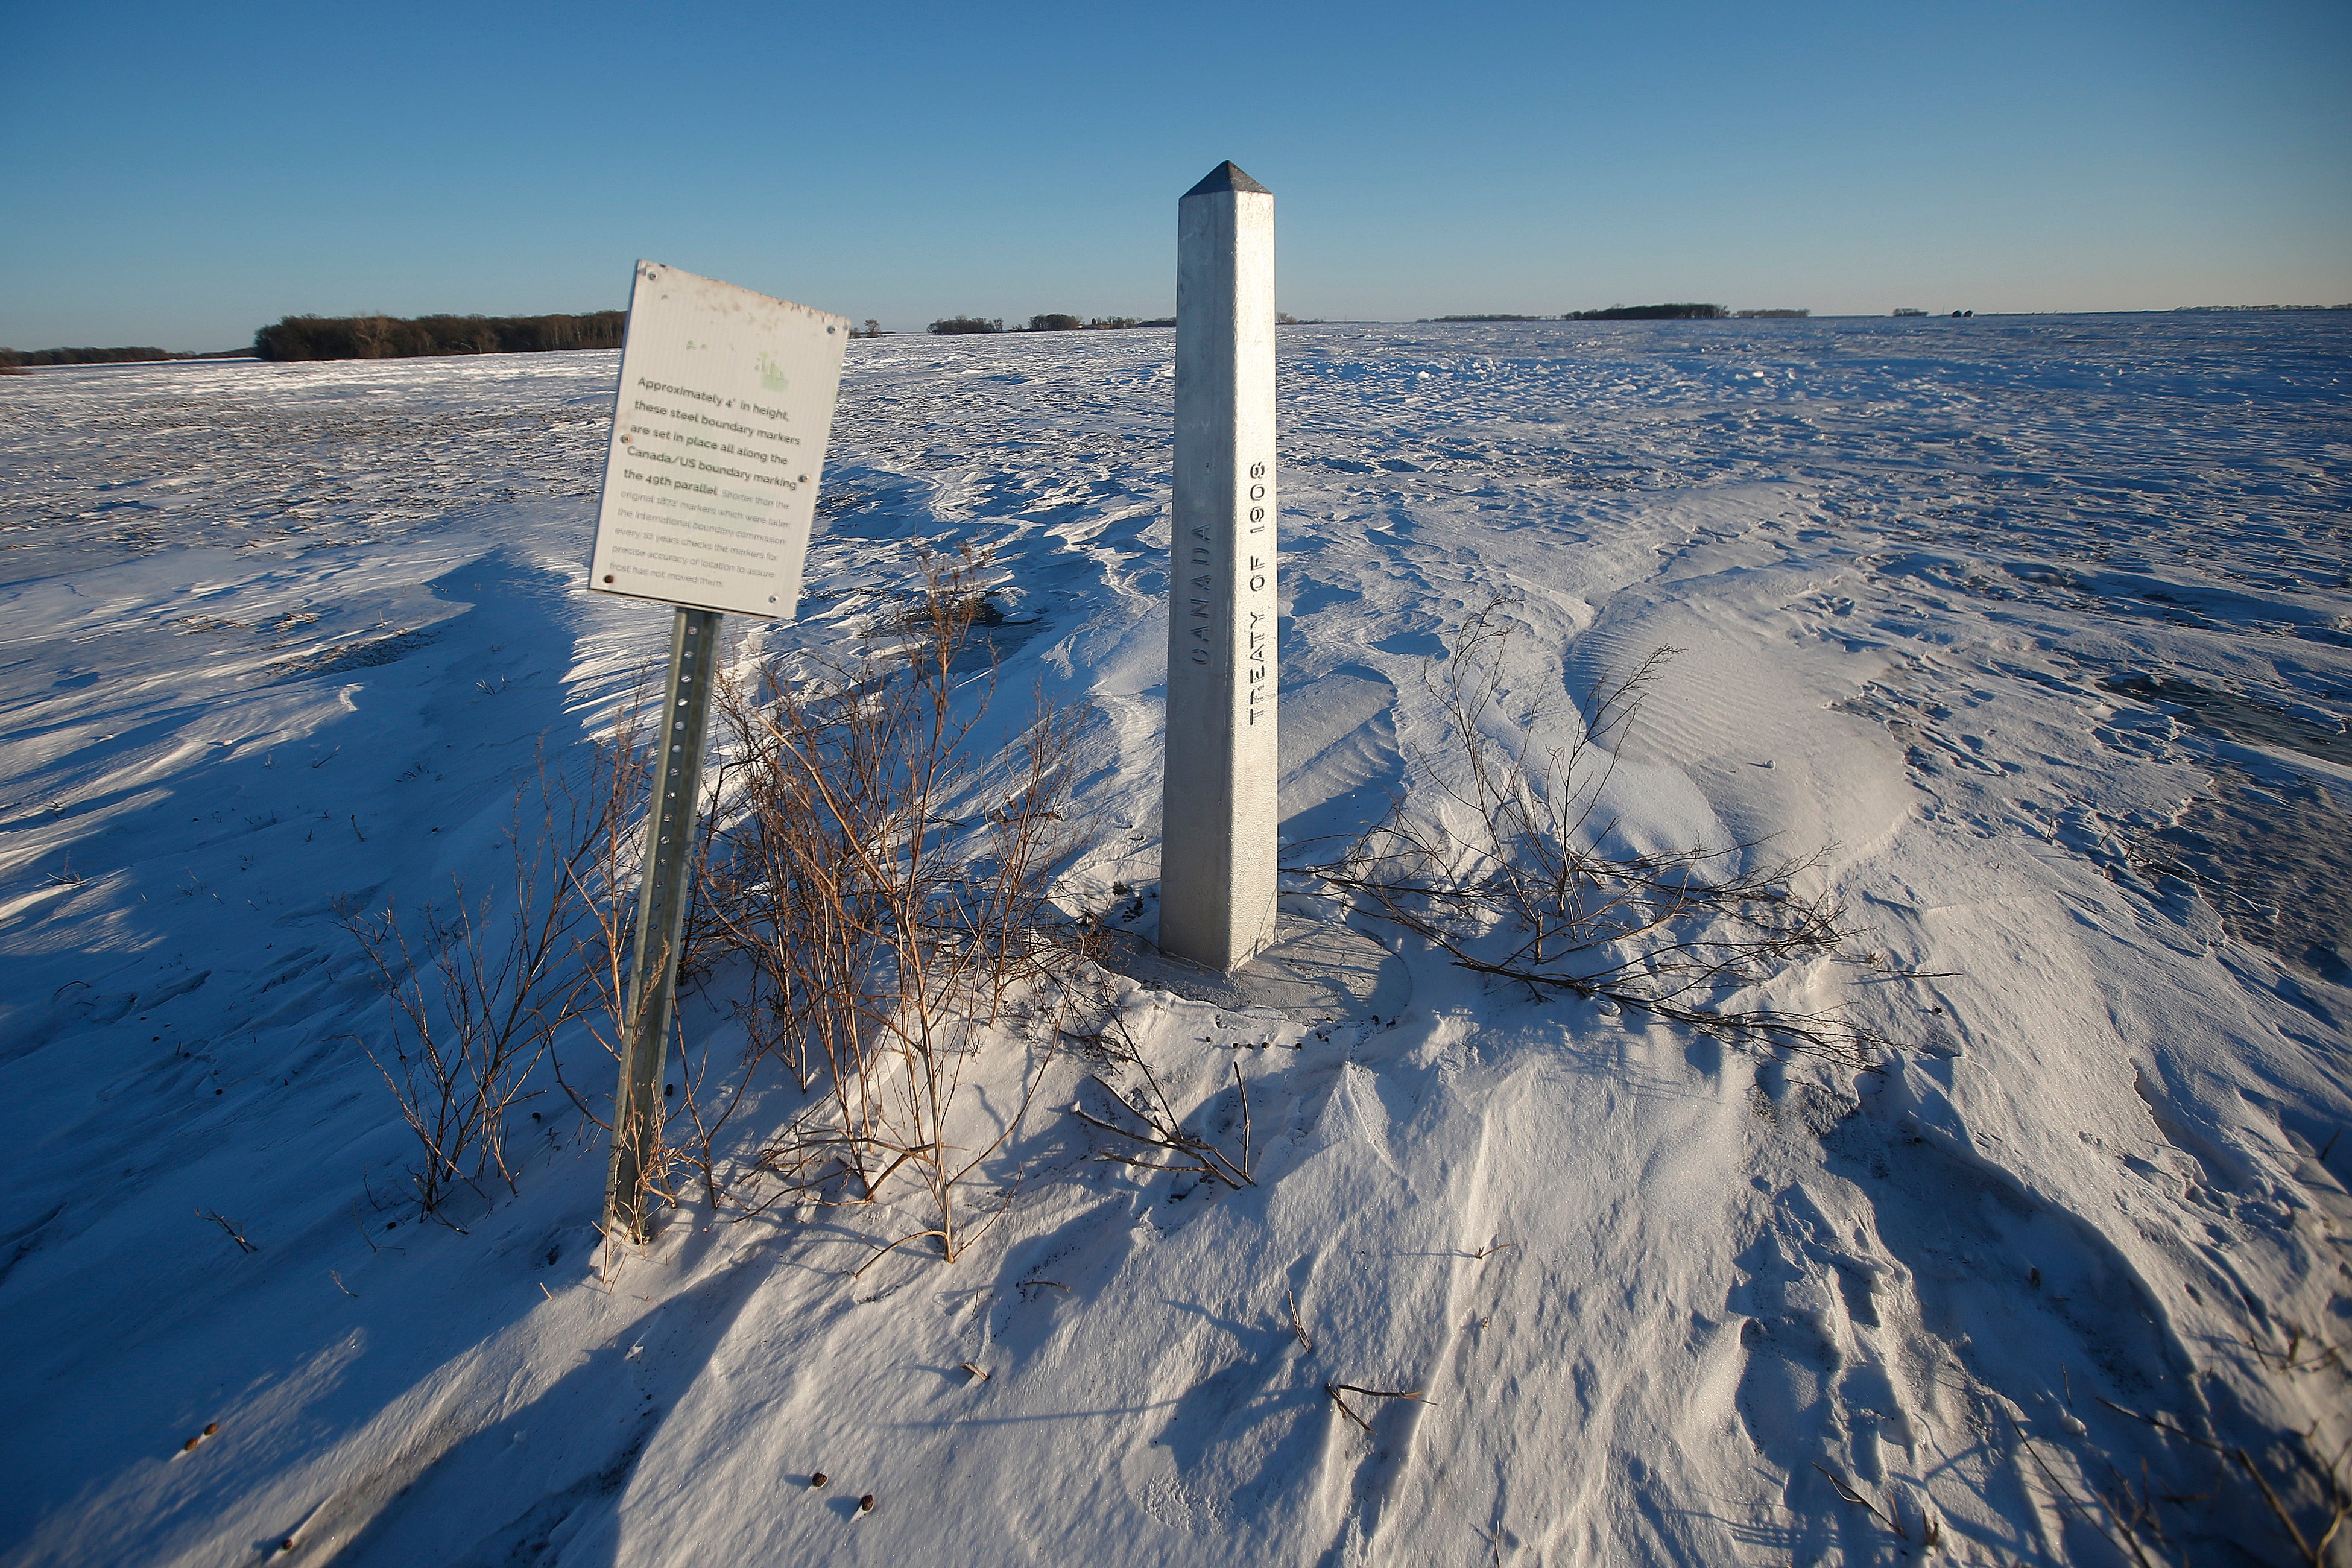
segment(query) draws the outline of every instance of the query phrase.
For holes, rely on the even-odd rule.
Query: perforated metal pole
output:
[[[676,613],[667,692],[655,770],[633,963],[624,1000],[625,1018],[606,1202],[606,1234],[643,1242],[648,1236],[649,1183],[665,1119],[663,1079],[693,857],[699,780],[710,705],[709,671],[716,664],[720,614],[680,607]]]

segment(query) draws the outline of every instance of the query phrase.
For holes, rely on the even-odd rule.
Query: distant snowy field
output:
[[[1028,1177],[1004,1223],[953,1267],[905,1248],[853,1284],[841,1277],[891,1219],[677,1224],[604,1289],[590,1264],[604,1157],[551,1097],[522,1139],[521,1184],[453,1233],[400,1205],[411,1142],[353,1035],[380,1030],[383,1006],[334,911],[496,881],[495,839],[539,748],[573,759],[667,642],[667,612],[583,592],[614,355],[52,371],[0,380],[0,1037],[8,1216],[0,1225],[0,1562],[31,1563],[1885,1563],[1918,1555],[1927,1520],[1956,1563],[2125,1561],[2095,1489],[2153,1485],[2161,1559],[2294,1561],[2285,1531],[2242,1471],[2112,1406],[2246,1445],[2313,1538],[2327,1516],[2286,1432],[2326,1458],[2352,1437],[2352,320],[2303,315],[1287,328],[1282,336],[1285,853],[1304,866],[1428,785],[1448,743],[1424,678],[1471,609],[1517,592],[1509,696],[1548,740],[1591,692],[1663,644],[1682,649],[1620,753],[1607,806],[1631,844],[1759,837],[1812,850],[1867,933],[1855,958],[1763,982],[1783,1002],[1833,1005],[1898,1043],[1879,1074],[1780,1064],[1590,1006],[1482,984],[1360,919],[1396,952],[1380,1015],[1325,1024],[1133,991],[1127,1025],[1202,1102],[1248,1049],[1261,1185],[1224,1197],[1098,1161],[1057,1106],[1031,1123]],[[1090,700],[1082,793],[1111,829],[1071,898],[1155,878],[1171,367],[1166,331],[856,344],[800,622],[746,632],[741,650],[845,643],[908,588],[914,544],[990,546],[1008,610],[1001,689]],[[1355,1429],[1325,1399],[1326,1383],[1428,1390]],[[722,974],[688,1026],[728,1030]],[[1293,915],[1339,911],[1294,876]]]

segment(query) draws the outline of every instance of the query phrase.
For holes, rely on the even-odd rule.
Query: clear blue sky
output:
[[[1304,317],[1399,318],[1691,299],[1835,312],[2145,309],[2185,304],[2352,301],[2352,5],[2340,0],[2222,3],[1471,5],[512,5],[5,4],[1,4],[0,343],[232,347],[284,313],[578,310],[622,305],[632,260],[645,256],[904,331],[943,314],[1163,314],[1171,310],[1174,200],[1227,156],[1277,193],[1282,307]]]

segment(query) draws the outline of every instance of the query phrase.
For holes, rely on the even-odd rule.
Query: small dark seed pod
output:
[[[193,1436],[186,1440],[184,1446],[184,1452],[194,1450],[198,1445],[200,1438]]]
[[[218,1429],[218,1423],[207,1423],[203,1430],[204,1436],[208,1436],[217,1434]]]
[[[809,1485],[813,1488],[822,1488],[826,1484],[829,1478],[824,1472],[820,1471],[813,1473],[809,1479]]]
[[[858,1507],[860,1512],[871,1511],[875,1505],[875,1497],[871,1494],[865,1494],[859,1499]]]

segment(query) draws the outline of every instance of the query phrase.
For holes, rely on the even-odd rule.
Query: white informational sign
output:
[[[594,590],[711,611],[787,619],[793,616],[850,325],[850,321],[652,262],[636,266],[591,570]]]

